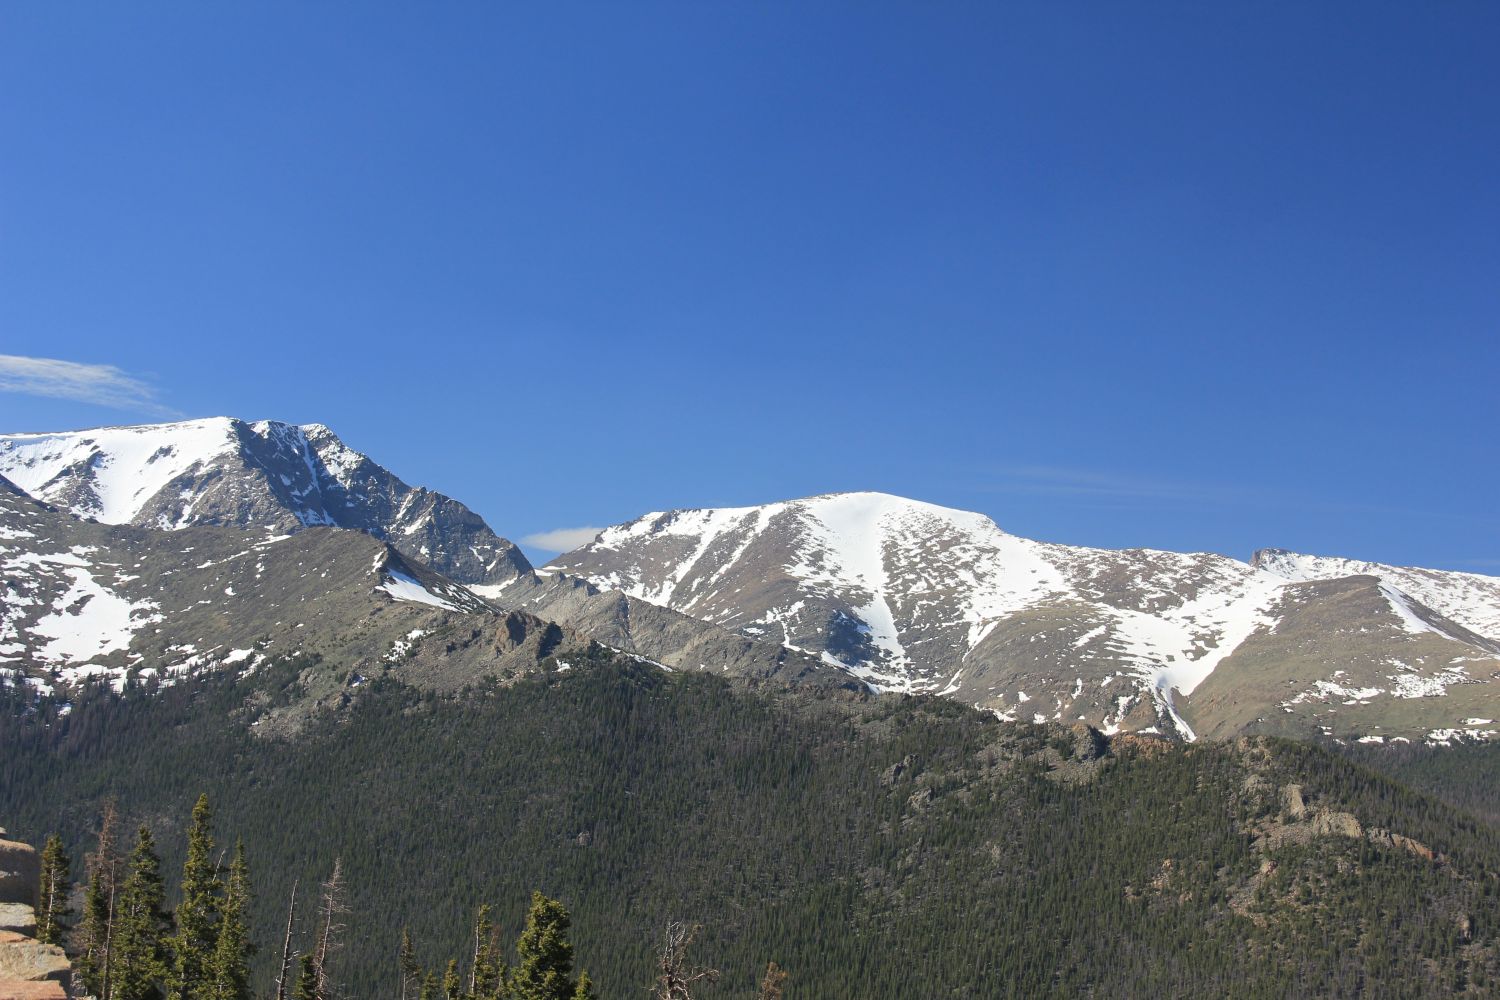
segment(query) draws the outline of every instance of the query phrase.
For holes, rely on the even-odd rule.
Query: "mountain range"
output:
[[[466,505],[406,483],[322,427],[217,419],[0,438],[0,565],[6,580],[0,615],[0,667],[48,691],[96,677],[161,680],[203,669],[252,669],[259,656],[297,653],[321,658],[321,699],[390,669],[443,688],[526,671],[597,643],[673,669],[700,669],[753,678],[948,697],[1013,719],[1075,723],[1189,739],[1264,732],[1370,741],[1490,738],[1500,728],[1500,578],[1261,550],[1248,563],[1217,554],[1087,548],[1034,541],[1007,533],[985,516],[878,493],[835,494],[750,507],[655,512],[607,530],[583,547],[536,569]]]

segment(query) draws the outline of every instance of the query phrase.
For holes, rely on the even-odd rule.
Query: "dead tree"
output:
[[[329,879],[323,883],[319,907],[319,923],[318,938],[313,957],[317,985],[316,992],[317,1000],[333,1000],[335,993],[328,971],[329,960],[340,945],[339,935],[346,928],[339,918],[348,913],[346,901],[346,888],[342,872],[341,858],[336,858]]]
[[[654,1000],[693,1000],[692,988],[699,982],[714,983],[719,979],[719,971],[711,968],[689,966],[686,954],[688,947],[700,928],[696,925],[690,926],[682,922],[670,921],[666,926],[665,936],[658,960],[658,975],[652,996]]]
[[[295,905],[298,883],[295,878],[291,891],[286,924],[284,935],[283,947],[276,987],[275,1000],[287,1000],[287,976],[291,966],[292,954],[291,946]]]
[[[784,993],[783,985],[789,974],[773,961],[768,963],[765,975],[759,987],[758,1000],[783,1000]]]

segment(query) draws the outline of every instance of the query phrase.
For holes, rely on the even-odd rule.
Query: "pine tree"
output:
[[[299,973],[293,992],[293,1000],[319,1000],[318,987],[318,975],[314,957],[310,952],[300,956],[299,963]]]
[[[438,979],[435,973],[428,972],[423,981],[421,991],[419,996],[419,1000],[439,1000],[439,991],[440,987]]]
[[[248,870],[242,842],[238,842],[223,897],[219,905],[219,920],[215,947],[206,971],[209,984],[208,994],[211,1000],[250,1000],[248,959],[254,950],[246,923],[246,913],[251,895]]]
[[[181,900],[176,911],[177,930],[170,942],[173,955],[172,1000],[200,1000],[208,996],[208,978],[206,970],[215,948],[220,883],[212,855],[214,846],[211,830],[212,814],[206,794],[200,796],[193,810],[181,887]]]
[[[68,928],[71,912],[68,902],[70,870],[68,856],[59,835],[53,834],[46,841],[42,852],[38,902],[36,910],[36,940],[49,944],[60,944],[64,933]]]
[[[79,941],[80,955],[77,962],[80,974],[88,991],[101,1000],[111,1000],[111,947],[119,862],[115,842],[116,838],[117,812],[112,801],[106,803],[103,809],[96,850],[86,858],[88,877]]]
[[[565,907],[559,902],[534,891],[525,927],[517,943],[518,964],[512,972],[510,990],[516,1000],[570,1000],[577,985],[572,978],[573,947],[566,936],[570,926],[570,917]]]
[[[162,995],[162,982],[167,972],[164,943],[170,924],[163,910],[164,893],[159,858],[154,851],[154,841],[148,828],[142,826],[130,858],[128,873],[119,887],[116,899],[111,962],[112,969],[110,995],[113,1000],[154,1000]]]
[[[442,981],[442,994],[443,1000],[462,1000],[461,981],[458,970],[458,964],[456,959],[450,959],[445,971]]]
[[[398,968],[400,976],[400,1000],[410,1000],[420,988],[422,977],[422,970],[415,956],[408,929],[403,928],[400,947],[398,953]]]
[[[491,1000],[499,996],[506,972],[501,953],[497,929],[489,918],[490,909],[488,905],[482,905],[478,910],[473,930],[473,947],[468,994],[478,1000]]]
[[[598,1000],[598,996],[592,980],[586,971],[581,971],[578,981],[571,1000]]]

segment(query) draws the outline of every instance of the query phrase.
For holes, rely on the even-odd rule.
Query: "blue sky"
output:
[[[1500,573],[1497,373],[1500,369],[1500,6],[1464,4],[401,4],[4,4],[0,20],[0,354],[116,369],[0,364],[0,430],[42,430],[215,414],[324,423],[405,478],[462,498],[508,537],[624,520],[650,509],[735,504],[868,487],[987,513],[1014,533],[1072,543],[1213,550],[1244,557],[1260,545]]]

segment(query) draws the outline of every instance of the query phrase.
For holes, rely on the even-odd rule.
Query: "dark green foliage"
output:
[[[580,975],[575,989],[572,996],[572,1000],[598,1000],[598,996],[592,980],[587,971],[582,971]]]
[[[408,1000],[418,994],[423,976],[423,971],[416,958],[408,929],[403,927],[401,934],[401,942],[398,954],[398,969],[400,977],[399,1000]]]
[[[41,855],[38,901],[36,907],[36,940],[50,944],[58,944],[69,927],[72,913],[68,901],[70,890],[70,862],[60,836],[54,834],[48,837]]]
[[[179,899],[174,915],[176,930],[170,941],[172,968],[170,995],[174,1000],[206,1000],[210,993],[209,967],[217,939],[218,897],[220,886],[213,857],[212,814],[207,795],[199,796],[192,812]]]
[[[318,993],[318,977],[316,965],[313,956],[305,953],[299,957],[299,971],[293,990],[293,1000],[321,1000]]]
[[[1390,775],[1405,784],[1474,814],[1496,825],[1500,825],[1500,741],[1485,741],[1445,747],[1397,743],[1381,745],[1359,744],[1337,747],[1339,751],[1367,766]]]
[[[534,890],[523,933],[517,943],[517,963],[512,972],[509,983],[510,994],[516,1000],[568,1000],[573,994],[577,983],[572,979],[573,946],[568,937],[571,919],[567,909],[557,901]]]
[[[251,893],[249,874],[242,841],[237,843],[222,899],[218,903],[219,916],[214,948],[205,971],[208,1000],[249,1000],[251,995],[248,960],[254,949],[246,922]]]
[[[83,836],[100,801],[113,793],[137,815],[178,820],[203,788],[253,852],[264,894],[250,905],[257,940],[279,942],[291,881],[316,882],[342,854],[352,899],[342,977],[353,996],[398,996],[400,928],[411,925],[420,964],[439,969],[454,952],[467,957],[477,904],[493,899],[501,927],[521,927],[521,903],[533,886],[569,904],[572,936],[605,997],[639,996],[653,980],[660,929],[674,919],[703,925],[693,956],[724,971],[704,998],[750,998],[770,956],[791,972],[794,996],[838,1000],[892,997],[1318,996],[1406,997],[1485,994],[1495,984],[1500,911],[1500,842],[1494,827],[1321,749],[1288,743],[1170,747],[1121,739],[1101,762],[1071,758],[1057,727],[1005,724],[944,700],[851,698],[744,688],[705,674],[665,674],[645,666],[576,663],[570,672],[444,697],[377,680],[287,741],[251,736],[246,708],[280,705],[296,694],[296,665],[266,666],[249,682],[209,681],[131,699],[99,691],[62,717],[48,711],[0,717],[0,745],[9,747],[0,810],[22,832],[57,820],[58,803],[77,803],[61,820],[65,837]],[[1444,856],[1437,862],[1364,838],[1324,836],[1270,847],[1258,829],[1279,820],[1274,796],[1248,794],[1247,781],[1260,772],[1269,783],[1300,782],[1311,801],[1421,842]],[[436,998],[442,981],[430,975],[421,989]],[[304,945],[313,913],[298,917]]]
[[[151,1000],[162,995],[161,984],[167,973],[165,942],[171,927],[163,910],[164,890],[153,837],[148,827],[142,826],[138,832],[136,845],[130,857],[128,873],[119,888],[115,908],[111,998],[115,1000]]]

